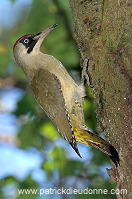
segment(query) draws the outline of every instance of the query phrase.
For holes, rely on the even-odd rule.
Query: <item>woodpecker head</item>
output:
[[[40,46],[44,39],[49,33],[51,31],[58,25],[56,24],[53,25],[45,30],[39,33],[35,34],[31,34],[25,35],[18,39],[14,45],[13,49],[14,55],[17,54],[31,54],[31,53],[39,51]]]

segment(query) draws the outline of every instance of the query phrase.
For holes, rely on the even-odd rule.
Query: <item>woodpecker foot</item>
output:
[[[83,64],[82,77],[82,83],[85,87],[86,81],[89,87],[90,86],[92,89],[93,87],[93,85],[91,83],[91,77],[88,70],[89,63],[89,59],[90,60],[94,59],[91,57],[87,57],[86,59],[85,57]]]

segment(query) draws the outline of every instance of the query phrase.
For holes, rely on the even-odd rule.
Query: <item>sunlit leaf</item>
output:
[[[43,125],[41,129],[41,131],[48,139],[53,140],[58,138],[59,136],[58,132],[57,132],[52,123],[47,123]]]

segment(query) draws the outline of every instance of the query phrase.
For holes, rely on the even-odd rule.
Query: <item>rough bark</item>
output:
[[[122,189],[127,189],[128,195],[121,193],[116,196],[119,198],[132,198],[131,185],[132,187],[132,149],[131,147],[132,143],[130,113],[132,109],[131,92],[131,79],[130,56],[130,37],[131,33],[130,24],[131,19],[130,10],[132,3],[128,1],[122,0],[114,1],[116,0],[70,0],[70,6],[73,17],[76,39],[82,58],[91,57],[94,59],[90,62],[89,71],[94,88],[92,89],[96,106],[98,125],[99,131],[104,132],[105,136],[110,143],[118,150],[121,162],[120,163],[120,167],[112,169],[108,171],[112,182],[117,182],[117,188]]]

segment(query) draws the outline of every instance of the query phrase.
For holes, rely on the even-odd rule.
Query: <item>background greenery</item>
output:
[[[0,179],[0,199],[11,198],[13,199],[18,198],[26,199],[30,197],[35,199],[44,198],[71,198],[75,199],[86,198],[116,198],[115,195],[54,195],[44,195],[40,197],[36,194],[32,194],[28,195],[24,194],[19,195],[17,189],[21,189],[60,188],[60,187],[67,188],[71,187],[80,189],[91,188],[111,189],[116,187],[110,183],[105,167],[110,168],[110,162],[107,157],[97,150],[89,147],[78,144],[82,156],[82,160],[78,157],[68,143],[61,138],[47,117],[39,107],[35,101],[28,86],[27,81],[23,73],[16,64],[13,57],[12,48],[16,40],[20,37],[26,34],[39,32],[56,23],[58,24],[54,31],[46,38],[41,48],[44,53],[53,55],[62,62],[76,82],[80,82],[81,67],[80,66],[80,57],[78,49],[75,42],[75,36],[73,32],[73,23],[70,11],[68,0],[32,0],[28,5],[26,4],[19,8],[20,12],[18,16],[14,11],[12,15],[16,16],[17,20],[13,23],[9,21],[10,27],[4,27],[0,24],[0,110],[1,118],[7,114],[7,107],[4,104],[3,97],[6,91],[6,98],[10,98],[8,94],[13,88],[19,88],[19,90],[13,91],[16,96],[18,91],[22,94],[12,111],[8,111],[9,114],[14,116],[16,122],[14,125],[19,126],[15,135],[16,136],[7,134],[6,139],[4,139],[6,134],[2,129],[2,121],[1,119],[0,132],[0,147],[8,147],[10,151],[11,149],[20,150],[28,155],[30,151],[35,159],[37,154],[41,160],[38,170],[29,169],[26,176],[25,176],[20,179],[16,174],[7,172],[7,174]],[[86,88],[87,95],[84,107],[86,123],[93,131],[96,131],[96,125],[95,108],[93,102],[93,97],[89,88]],[[12,159],[9,159],[9,165],[7,166],[14,164],[14,169],[18,174],[22,173],[22,170],[18,170]],[[11,5],[11,9],[15,6],[18,1],[16,0],[10,0]],[[7,165],[0,161],[1,167],[1,172]],[[6,15],[6,12],[2,11],[1,15]],[[38,173],[38,177],[34,177],[34,173]],[[24,157],[21,163],[24,167]],[[7,159],[6,154],[3,159]]]

